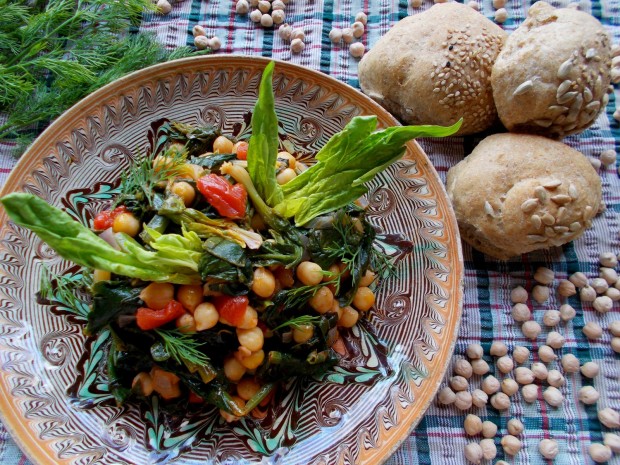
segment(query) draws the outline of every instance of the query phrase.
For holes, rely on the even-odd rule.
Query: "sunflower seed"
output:
[[[593,48],[591,48],[587,50],[585,56],[587,60],[590,60],[596,57],[596,50]]]
[[[546,128],[550,127],[553,123],[553,120],[547,119],[539,119],[532,122],[537,125]]]
[[[568,111],[569,108],[565,106],[557,105],[552,105],[548,108],[547,112],[551,114],[551,116],[550,117],[555,119],[558,116]]]
[[[557,212],[556,215],[556,220],[558,223],[562,221],[566,212],[567,211],[565,207],[560,207]]]
[[[545,202],[547,198],[547,193],[544,187],[540,186],[538,186],[537,188],[536,186],[534,193],[537,198],[542,202]]]
[[[601,95],[603,90],[602,88],[603,86],[602,77],[599,75],[596,80],[594,85],[594,89],[593,93],[596,98],[599,98]]]
[[[572,59],[568,59],[560,65],[560,66],[557,73],[557,77],[560,79],[566,79],[570,73],[570,72],[572,68]]]
[[[538,215],[535,214],[530,217],[532,224],[536,230],[540,229],[542,225],[542,221],[539,215]]]
[[[588,205],[584,209],[584,218],[588,218],[592,216],[593,211],[593,207]]]
[[[561,205],[565,204],[571,201],[571,197],[569,195],[559,194],[551,197],[551,200],[555,203]]]
[[[593,113],[598,112],[599,109],[601,105],[602,104],[598,101],[592,101],[585,106],[585,110],[590,113]]]
[[[569,102],[573,100],[578,94],[577,92],[567,92],[557,97],[557,102],[560,104],[564,104]]]
[[[516,96],[521,95],[525,93],[533,88],[533,84],[532,80],[526,80],[517,87],[513,92],[513,96]]]
[[[569,80],[564,80],[558,87],[557,91],[556,92],[556,96],[558,99],[564,94],[569,91],[570,88],[573,83],[573,81]]]
[[[549,226],[547,227],[545,227],[545,235],[549,237],[552,237],[556,235],[556,234],[553,228]]]
[[[552,190],[562,185],[562,181],[560,180],[553,180],[542,184],[543,187],[549,190]]]
[[[556,233],[564,233],[569,231],[569,228],[565,226],[554,226],[554,228],[553,228]]]
[[[492,205],[487,201],[486,200],[484,206],[485,212],[486,214],[492,216],[494,215],[494,211]]]
[[[555,220],[554,216],[549,213],[545,213],[542,217],[541,219],[543,224],[544,224],[547,226],[551,226],[555,224]]]
[[[591,90],[587,87],[585,87],[583,92],[584,100],[587,103],[591,102],[593,98],[593,95]]]
[[[580,230],[581,226],[582,225],[578,222],[574,222],[569,225],[569,230],[574,232]]]
[[[531,235],[527,235],[527,239],[532,242],[544,242],[548,239],[545,236],[541,235],[537,235],[529,234]]]
[[[528,213],[535,209],[538,203],[538,199],[537,199],[532,198],[525,201],[521,204],[521,209],[524,213]]]

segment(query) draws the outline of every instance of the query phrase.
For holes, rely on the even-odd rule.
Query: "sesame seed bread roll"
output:
[[[364,57],[359,64],[359,78],[361,89],[406,124],[426,124],[451,125],[463,117],[465,121],[457,134],[471,134],[487,129],[497,120],[490,82],[491,68],[507,36],[501,28],[473,9],[457,2],[435,5],[425,12],[402,19],[389,30]]]
[[[504,260],[527,252],[564,244],[581,236],[597,213],[601,202],[601,182],[599,176],[583,154],[560,142],[534,135],[504,133],[492,135],[481,141],[471,154],[448,171],[447,180],[447,190],[454,208],[462,238],[474,248],[495,258]]]
[[[572,8],[557,9],[540,0],[529,9],[528,18],[511,34],[493,66],[491,80],[494,98],[500,119],[509,131],[530,133],[559,138],[582,131],[591,125],[606,106],[608,101],[607,91],[611,78],[611,43],[608,33],[598,20],[589,14]]]

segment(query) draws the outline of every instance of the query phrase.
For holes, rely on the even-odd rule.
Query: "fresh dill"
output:
[[[204,366],[210,362],[210,358],[199,349],[204,343],[197,340],[187,333],[183,333],[177,329],[171,330],[164,330],[156,329],[155,332],[160,337],[166,351],[175,361],[182,365],[187,363],[199,366]]]
[[[302,315],[287,321],[272,329],[274,331],[287,327],[298,328],[304,325],[308,325],[309,324],[313,325],[321,321],[321,317],[319,316]]]
[[[85,318],[87,317],[89,310],[88,303],[79,294],[87,289],[92,283],[92,276],[84,270],[75,273],[61,274],[55,274],[44,265],[41,271],[40,280],[39,295],[43,300],[59,307],[63,310]]]

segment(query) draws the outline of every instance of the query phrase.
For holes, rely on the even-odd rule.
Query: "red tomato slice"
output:
[[[240,184],[231,185],[224,177],[214,174],[210,174],[200,178],[197,182],[197,188],[206,199],[218,212],[223,217],[234,219],[242,219],[245,215],[247,200],[247,192],[244,186]]]
[[[123,205],[118,207],[113,210],[106,210],[101,212],[97,214],[93,222],[93,227],[95,230],[102,231],[107,229],[113,226],[114,220],[119,214],[127,212],[127,208]]]
[[[247,142],[239,142],[237,145],[236,151],[237,159],[242,160],[247,160],[247,156],[248,148],[249,146]]]
[[[247,296],[228,296],[224,295],[215,297],[212,300],[213,305],[215,306],[221,318],[231,325],[236,327],[242,323],[249,300]]]
[[[136,324],[143,330],[149,330],[157,328],[174,320],[185,314],[185,310],[180,302],[172,300],[161,310],[155,310],[144,307],[138,308],[136,315]]]

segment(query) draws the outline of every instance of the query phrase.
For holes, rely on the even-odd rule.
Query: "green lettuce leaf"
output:
[[[270,62],[266,67],[263,73],[259,90],[259,96],[255,106],[251,121],[252,135],[250,139],[247,157],[248,169],[253,183],[262,199],[271,207],[282,200],[282,194],[281,189],[276,179],[275,168],[279,144],[278,131],[278,122],[275,110],[275,103],[272,85],[272,79],[275,62]]]
[[[175,253],[183,251],[185,256],[170,257],[168,253],[147,251],[131,238],[123,234],[116,234],[119,245],[125,250],[117,250],[65,212],[52,206],[35,195],[24,193],[12,193],[0,199],[8,216],[17,224],[32,231],[64,258],[84,267],[104,270],[119,275],[141,279],[145,281],[168,282],[179,284],[200,283],[200,277],[197,272],[198,252],[175,247]]]

